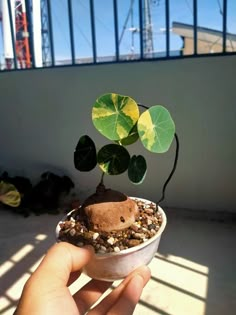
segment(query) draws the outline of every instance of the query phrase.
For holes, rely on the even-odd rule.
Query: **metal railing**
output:
[[[2,29],[2,39],[0,36],[0,71],[28,69],[59,66],[90,64],[155,60],[213,55],[230,55],[236,53],[236,31],[230,23],[227,18],[236,19],[236,6],[234,0],[215,0],[215,16],[218,20],[217,29],[211,27],[208,21],[200,20],[203,10],[212,12],[212,1],[203,7],[203,0],[181,0],[177,1],[169,0],[72,0],[0,0],[1,6],[0,24]],[[188,18],[178,18],[176,11],[183,12],[183,8],[189,9]],[[231,9],[235,7],[235,12]]]

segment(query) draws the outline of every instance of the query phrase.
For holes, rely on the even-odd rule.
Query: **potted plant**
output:
[[[138,103],[130,97],[108,92],[97,99],[92,109],[92,121],[96,129],[111,142],[98,149],[92,139],[87,135],[81,136],[75,149],[74,156],[74,164],[76,169],[82,172],[92,171],[98,165],[101,170],[101,179],[94,194],[88,197],[81,206],[71,211],[57,226],[56,233],[58,241],[66,241],[78,246],[91,245],[95,248],[94,259],[86,267],[85,272],[91,277],[111,281],[124,277],[138,266],[149,263],[156,251],[163,231],[166,224],[166,217],[164,212],[158,204],[141,198],[129,197],[121,192],[105,187],[104,180],[105,175],[118,175],[127,171],[129,180],[135,185],[143,183],[147,170],[147,164],[144,155],[130,156],[128,150],[129,146],[139,140],[147,150],[156,153],[164,153],[168,150],[174,138],[178,139],[175,132],[175,125],[168,110],[159,104],[149,108]],[[174,167],[163,188],[163,194],[159,200],[163,200],[166,186],[174,172],[177,160],[178,147],[177,145]],[[143,109],[141,114],[139,108]]]

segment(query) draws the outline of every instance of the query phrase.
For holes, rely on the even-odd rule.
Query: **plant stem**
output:
[[[105,172],[102,172],[101,181],[100,179],[100,184],[102,184],[103,186],[104,182],[104,178]]]
[[[171,179],[173,175],[175,172],[177,165],[179,154],[179,139],[176,133],[174,134],[176,143],[175,155],[174,164],[170,174],[164,184],[162,191],[162,197],[158,200],[157,205],[165,199],[165,193],[167,185]]]

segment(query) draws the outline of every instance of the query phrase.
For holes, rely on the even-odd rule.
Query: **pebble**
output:
[[[133,247],[138,245],[142,242],[141,241],[136,239],[132,239],[128,241],[128,243],[129,247]]]
[[[137,232],[139,229],[139,225],[135,224],[133,224],[129,227],[134,231]]]
[[[153,209],[149,208],[150,209],[145,209],[145,212],[148,214],[153,214],[154,210],[153,212]]]
[[[107,249],[105,246],[100,246],[99,251],[98,249],[98,253],[106,253]]]
[[[147,219],[147,223],[148,225],[152,224],[152,220],[151,219]]]
[[[108,244],[113,245],[115,241],[116,240],[112,237],[111,236],[108,240],[107,238],[107,243],[110,243]]]
[[[148,227],[149,230],[154,230],[155,232],[156,225],[155,224],[152,224],[148,225]]]
[[[76,234],[76,231],[73,227],[69,232],[70,235],[73,236]]]
[[[143,239],[145,237],[144,233],[135,233],[134,236],[135,239]]]
[[[93,235],[93,240],[95,240],[99,237],[99,233],[95,232]]]

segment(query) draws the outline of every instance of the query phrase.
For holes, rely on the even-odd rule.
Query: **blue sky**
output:
[[[95,21],[97,44],[97,56],[114,55],[115,51],[113,14],[113,0],[94,0],[95,14]],[[89,14],[89,0],[72,0],[75,37],[76,55],[78,57],[92,56],[91,36]],[[64,55],[69,55],[70,49],[68,27],[68,23],[66,20],[67,0],[52,0],[54,13],[53,20],[54,29],[61,30],[61,32],[54,32],[55,51],[57,58]],[[166,36],[165,31],[166,26],[165,17],[165,0],[150,1],[151,16],[153,31],[154,50],[160,52],[164,52],[166,47],[165,40]],[[223,0],[198,0],[198,25],[219,30],[222,30],[222,17],[220,10],[223,4]],[[138,0],[134,0],[133,9],[133,22],[130,15],[120,46],[120,54],[130,54],[133,48],[135,53],[139,53],[139,33],[132,34],[130,27],[139,27],[138,12]],[[170,6],[170,28],[173,21],[176,21],[189,24],[193,24],[193,7],[192,0],[169,0]],[[125,25],[125,21],[129,11],[131,1],[125,0],[118,0],[118,13],[119,35],[120,36]],[[228,0],[228,32],[236,33],[236,0]],[[170,50],[177,50],[181,48],[182,42],[178,35],[170,34]],[[59,23],[60,18],[67,22],[63,25]]]
[[[97,56],[111,56],[115,54],[114,28],[113,11],[113,0],[94,0]],[[73,22],[75,43],[76,57],[92,57],[92,46],[90,17],[89,0],[72,0],[73,14]],[[67,13],[68,9],[67,4],[67,0],[51,0],[52,15],[55,56],[56,60],[69,59],[71,55],[70,50],[70,45],[68,19]],[[139,22],[138,18],[139,14],[138,0],[134,0],[133,9],[133,13],[128,20],[125,30],[125,23],[129,10],[131,1],[127,0],[118,0],[118,14],[119,36],[120,38],[124,28],[124,33],[120,45],[120,54],[140,53],[139,33],[132,33],[130,29],[133,27],[139,28]],[[165,0],[150,0],[151,18],[152,22],[154,50],[157,52],[165,52],[165,30],[166,26],[165,17]],[[204,27],[220,30],[222,30],[222,16],[219,9],[222,7],[223,0],[198,0],[198,25]],[[170,28],[173,21],[191,24],[193,23],[193,0],[169,0],[170,6]],[[228,32],[236,33],[236,0],[228,0],[228,22],[227,26]],[[170,34],[170,50],[180,50],[182,42],[178,35]],[[3,60],[2,38],[0,34],[0,60]]]

